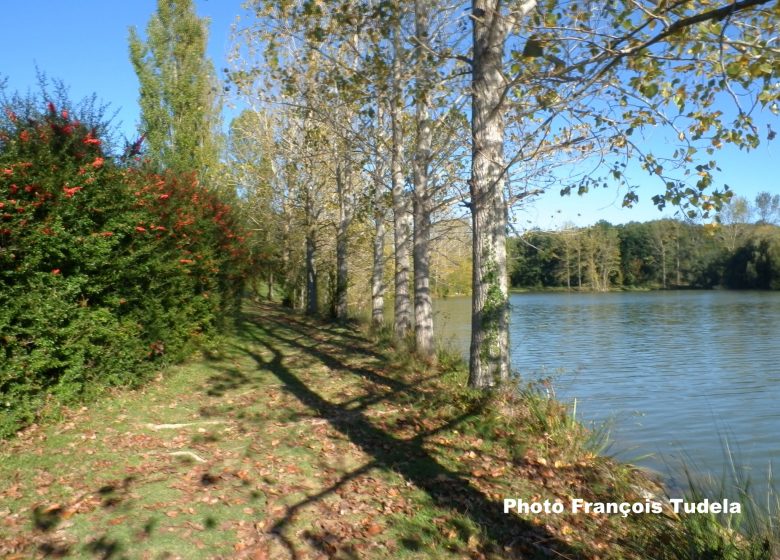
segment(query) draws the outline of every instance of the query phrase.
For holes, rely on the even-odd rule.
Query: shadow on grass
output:
[[[298,510],[334,492],[348,481],[373,468],[396,472],[428,495],[436,506],[467,516],[481,528],[489,543],[489,551],[509,557],[545,557],[576,558],[577,552],[543,528],[530,523],[513,514],[503,514],[503,504],[491,499],[473,485],[461,474],[440,464],[425,448],[426,439],[432,434],[452,427],[481,412],[482,405],[478,404],[440,426],[409,439],[401,439],[375,426],[363,412],[368,403],[359,403],[357,408],[345,408],[345,404],[332,402],[321,396],[287,365],[282,349],[284,345],[300,350],[331,368],[359,376],[390,389],[381,398],[390,398],[401,393],[414,391],[414,386],[364,368],[350,366],[319,348],[303,344],[293,334],[301,329],[301,321],[287,316],[280,310],[262,306],[263,316],[249,313],[245,315],[242,333],[249,344],[242,350],[255,361],[259,370],[270,372],[282,382],[286,390],[372,458],[369,464],[345,475],[330,487],[290,507],[284,517],[276,522],[271,531],[279,535],[293,558],[297,557],[294,544],[284,537],[283,531]],[[412,551],[421,546],[416,538],[402,539],[401,544]],[[316,545],[329,553],[327,536],[319,535]],[[268,350],[271,358],[266,358],[252,348],[260,346]],[[328,344],[341,345],[347,353],[352,344],[329,340]],[[378,395],[371,395],[368,400],[375,403]],[[304,331],[313,328],[304,324]],[[333,336],[342,336],[337,330]]]

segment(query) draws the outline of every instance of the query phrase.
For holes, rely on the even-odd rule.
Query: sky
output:
[[[95,93],[100,101],[110,104],[109,114],[118,111],[115,122],[127,139],[135,138],[138,119],[138,82],[129,59],[128,48],[128,28],[134,25],[143,35],[147,22],[156,9],[156,0],[128,0],[124,2],[96,0],[0,0],[3,18],[0,28],[0,77],[8,78],[8,90],[24,92],[37,89],[36,67],[52,79],[61,79],[69,87],[71,100],[77,101]],[[583,196],[559,197],[559,189],[553,189],[515,212],[515,221],[519,230],[535,228],[554,229],[568,222],[582,227],[602,219],[615,223],[650,220],[672,215],[672,211],[660,212],[651,204],[651,197],[659,192],[659,185],[638,174],[640,203],[630,210],[621,207],[623,193],[614,188],[593,191]],[[714,155],[723,171],[716,178],[716,185],[728,184],[735,193],[752,200],[759,191],[780,192],[780,141],[763,144],[750,154],[727,148]],[[198,16],[210,18],[208,53],[218,71],[229,66],[227,59],[231,44],[231,26],[242,11],[240,0],[195,0]],[[767,114],[762,121],[774,123],[774,130],[780,130],[780,118]],[[653,132],[647,142],[664,143],[663,137]],[[227,108],[226,123],[236,110]]]

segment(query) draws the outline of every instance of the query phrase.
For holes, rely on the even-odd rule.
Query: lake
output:
[[[724,436],[739,462],[758,486],[765,486],[769,464],[780,456],[780,292],[673,291],[661,292],[589,294],[575,293],[535,293],[511,295],[511,366],[525,379],[550,377],[557,397],[566,402],[577,400],[577,419],[598,423],[609,422],[617,457],[670,474],[681,458],[701,472],[720,476],[728,464],[724,454]],[[470,298],[437,299],[435,322],[440,340],[467,355],[470,332]]]

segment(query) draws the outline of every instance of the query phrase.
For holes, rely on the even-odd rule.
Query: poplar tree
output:
[[[615,157],[635,158],[650,176],[659,180],[663,190],[652,199],[659,208],[672,203],[692,217],[718,209],[732,194],[727,190],[712,189],[716,161],[693,164],[698,148],[710,154],[728,142],[744,150],[757,147],[760,133],[750,113],[759,106],[778,113],[778,53],[773,44],[778,5],[770,0],[741,0],[717,5],[708,1],[660,3],[629,0],[595,2],[559,2],[555,0],[471,0],[471,56],[462,55],[471,72],[472,163],[470,185],[473,238],[472,319],[469,386],[486,389],[507,379],[510,372],[509,347],[509,306],[506,253],[508,210],[514,201],[507,181],[513,167],[542,158],[549,162],[571,150],[582,150],[611,163],[603,175],[585,174],[579,185],[579,194],[614,180],[628,188],[623,204],[628,207],[638,200],[636,185],[625,179],[625,164]],[[670,156],[654,155],[631,135],[662,125],[680,139]],[[729,119],[719,107],[732,105],[737,115]],[[682,169],[698,178],[676,177],[671,170]],[[561,194],[570,193],[571,186],[563,187]]]
[[[207,31],[207,19],[197,17],[191,0],[158,0],[157,9],[147,25],[145,42],[140,38],[136,29],[131,26],[129,41],[131,61],[140,82],[141,130],[147,141],[149,155],[164,168],[182,172],[195,171],[201,181],[207,183],[217,178],[220,156],[221,137],[220,128],[220,108],[213,65],[206,57]]]

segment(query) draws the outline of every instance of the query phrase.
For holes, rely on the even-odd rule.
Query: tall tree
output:
[[[394,329],[397,336],[402,339],[408,335],[413,327],[412,302],[410,295],[410,277],[411,271],[410,260],[412,249],[412,217],[409,197],[405,189],[403,167],[403,106],[402,59],[405,55],[402,45],[401,34],[401,14],[397,4],[391,20],[390,34],[392,43],[389,115],[391,127],[391,140],[390,170],[391,176],[392,208],[394,223],[394,254],[395,260],[394,283],[395,290],[394,299]]]
[[[253,262],[261,268],[255,271],[257,279],[264,275],[268,285],[268,298],[272,299],[275,280],[281,280],[282,291],[286,286],[286,279],[281,271],[286,236],[284,230],[288,223],[280,209],[284,207],[284,189],[280,187],[274,168],[275,145],[273,116],[249,110],[245,110],[230,122],[229,140],[230,172],[228,181],[243,203],[240,207],[246,222],[257,232],[249,249],[253,256]]]
[[[470,188],[473,229],[472,314],[469,379],[469,386],[487,388],[509,377],[508,288],[506,252],[507,209],[504,200],[505,165],[504,154],[505,130],[504,114],[506,110],[504,99],[505,78],[504,69],[505,42],[513,27],[513,19],[503,13],[502,2],[494,0],[473,0],[472,7],[473,43],[472,74],[472,160]],[[531,10],[536,2],[530,0],[520,6],[521,16]]]
[[[718,217],[720,224],[720,235],[725,247],[729,253],[733,253],[740,244],[744,241],[748,234],[752,211],[749,201],[745,197],[739,196],[734,196],[723,207]]]
[[[661,180],[665,191],[653,199],[661,208],[668,202],[684,206],[690,215],[716,208],[728,197],[724,192],[710,190],[715,161],[698,164],[696,183],[671,177],[663,160],[630,139],[634,131],[665,124],[683,143],[667,160],[690,169],[698,140],[705,140],[708,153],[727,142],[749,149],[759,144],[757,129],[740,96],[748,97],[753,107],[762,105],[776,108],[779,94],[772,81],[777,75],[777,49],[771,45],[778,7],[763,7],[772,0],[742,0],[715,7],[708,1],[662,3],[627,0],[600,3],[543,1],[471,0],[473,36],[471,58],[465,57],[472,72],[472,150],[471,205],[474,233],[474,255],[470,386],[487,388],[506,378],[509,372],[505,239],[507,223],[507,198],[504,189],[512,165],[542,157],[552,160],[559,154],[579,149],[605,156],[615,152],[639,159],[644,170]],[[623,204],[630,205],[639,197],[623,175],[625,165],[612,159],[608,173],[630,187]],[[730,123],[714,102],[732,100],[738,114]],[[504,154],[507,121],[516,129],[509,159]],[[603,183],[604,179],[590,174],[583,176],[579,192]]]
[[[386,190],[385,185],[386,162],[385,151],[387,144],[384,134],[384,117],[383,106],[379,103],[372,124],[375,130],[371,150],[373,188],[371,205],[373,225],[373,244],[371,286],[372,301],[371,305],[372,327],[377,328],[384,326],[384,299],[386,287],[384,278],[385,260],[385,246],[387,211],[388,211],[385,194]]]
[[[758,216],[759,223],[765,224],[776,223],[780,215],[780,194],[773,194],[766,191],[762,191],[757,194],[755,200],[755,209]]]
[[[196,171],[201,182],[214,181],[219,175],[221,140],[221,121],[218,88],[212,63],[206,58],[207,22],[196,15],[192,0],[158,0],[157,9],[147,25],[146,40],[142,40],[135,28],[130,28],[130,58],[140,83],[141,131],[146,137],[151,157],[166,168],[178,171]]]
[[[416,130],[415,151],[413,163],[413,213],[414,227],[413,250],[415,328],[415,347],[418,354],[429,361],[435,357],[432,297],[430,282],[431,233],[432,207],[433,200],[430,185],[429,169],[432,157],[432,124],[430,118],[430,91],[433,85],[429,39],[429,0],[414,0],[415,24],[415,76],[416,80],[415,111]]]

